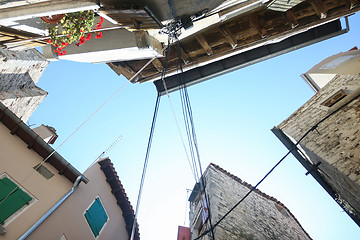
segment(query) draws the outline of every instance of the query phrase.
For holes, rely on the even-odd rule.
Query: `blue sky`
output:
[[[283,145],[269,130],[284,120],[315,94],[300,75],[325,58],[334,54],[348,50],[355,46],[360,47],[360,14],[350,16],[350,32],[345,34],[230,73],[188,88],[192,106],[203,170],[212,162],[251,184],[255,185],[266,173],[287,151]],[[136,84],[129,83],[67,142],[59,150],[60,154],[80,171],[84,171],[113,141],[121,135],[122,139],[108,154],[114,164],[131,202],[135,206],[156,97],[156,89],[152,83]],[[139,214],[140,233],[143,240],[160,239],[176,239],[178,225],[184,224],[187,189],[192,189],[195,183],[186,158],[167,97],[163,97],[161,100]],[[28,122],[37,125],[44,124],[56,127],[59,137],[54,148],[60,144],[108,98],[127,81],[123,76],[117,76],[106,64],[91,64],[60,61],[50,63],[38,84],[41,88],[50,93]],[[360,229],[311,176],[305,176],[306,171],[293,156],[289,156],[260,186],[260,190],[276,198],[286,205],[313,239],[360,239]],[[176,112],[178,121],[183,127],[179,92],[169,95]]]

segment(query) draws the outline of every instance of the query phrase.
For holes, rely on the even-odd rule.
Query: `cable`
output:
[[[154,57],[150,60],[137,72],[124,84],[113,94],[93,113],[81,124],[55,149],[39,164],[33,169],[31,171],[21,182],[20,180],[20,185],[21,185],[36,171],[53,155],[56,151],[74,135],[83,125],[87,122],[101,109],[114,97],[130,82],[134,79],[152,62],[156,57]],[[5,198],[0,201],[0,205],[12,194],[20,187],[16,186]]]
[[[190,140],[189,144],[192,149],[192,145],[194,146],[198,162],[197,162],[199,169],[199,175],[202,176],[203,172],[202,170],[199,150],[196,136],[195,127],[190,100],[185,82],[183,78],[183,73],[182,62],[181,57],[180,42],[178,38],[176,38],[177,42],[178,59],[180,70],[182,74],[178,75],[180,83],[180,93],[182,101],[183,111],[186,114],[183,114],[185,123],[187,126],[187,132],[192,131],[189,135]],[[208,196],[206,193],[206,188],[205,181],[204,177],[200,177],[200,190],[204,197],[204,201],[208,210],[208,217],[210,228],[211,236],[213,240],[215,240],[215,236],[212,223],[210,206]],[[194,164],[196,167],[196,161],[194,155]]]
[[[145,158],[144,163],[142,174],[139,191],[137,201],[135,213],[134,220],[132,228],[131,236],[130,240],[133,240],[134,238],[135,231],[137,220],[136,222],[140,203],[142,192],[143,187],[146,173],[148,163],[149,155],[151,147],[155,125],[157,117],[158,110],[161,96],[158,94],[156,101],[154,113],[149,137],[148,142]]]
[[[297,145],[311,132],[316,129],[319,125],[320,124],[336,113],[341,109],[346,106],[355,99],[360,96],[360,95],[355,95],[351,100],[347,102],[343,105],[332,112],[330,113],[318,122],[305,133],[288,151],[270,170],[249,192],[242,198],[225,214],[213,225],[213,228],[217,227],[238,205],[242,202],[266,179],[281,162],[289,155],[292,151],[297,149]],[[201,238],[207,234],[210,230],[210,229],[202,233],[202,234],[193,240],[197,240]]]

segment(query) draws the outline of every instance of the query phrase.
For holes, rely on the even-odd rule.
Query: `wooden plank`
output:
[[[209,56],[213,54],[213,52],[211,48],[206,40],[202,34],[198,34],[197,33],[196,38],[199,43]]]
[[[286,11],[285,16],[286,14],[287,19],[290,23],[292,27],[293,28],[297,27],[299,25],[296,17],[292,11],[291,10],[287,10],[289,11]]]
[[[253,14],[252,14],[250,18],[252,19],[250,20],[253,26],[256,30],[261,36],[263,38],[267,37],[267,33],[264,27],[263,28],[263,24],[260,20],[258,16],[259,15]]]
[[[236,48],[237,44],[237,42],[233,35],[228,28],[224,25],[222,26],[220,26],[220,30],[222,34],[223,34],[227,41],[233,49]]]
[[[325,6],[321,0],[311,0],[310,3],[313,8],[320,19],[323,19],[327,17],[327,12]]]
[[[190,61],[189,57],[184,51],[182,47],[180,47],[181,57],[182,61],[183,59],[184,64],[188,64]]]
[[[159,71],[157,72],[161,72],[163,71],[163,67],[161,62],[160,60],[156,58],[156,59],[153,60],[152,63],[154,67]]]
[[[357,6],[358,5],[357,0],[344,0],[346,5],[348,8],[350,10]]]

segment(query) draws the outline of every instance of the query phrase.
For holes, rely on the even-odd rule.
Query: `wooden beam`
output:
[[[199,43],[209,56],[213,54],[213,52],[211,48],[206,40],[202,34],[198,34],[197,36],[196,34],[196,38]]]
[[[222,25],[221,27],[220,25],[220,30],[222,34],[223,34],[227,41],[233,49],[236,48],[237,44],[237,40],[235,39],[233,35],[230,31],[229,28],[224,25]]]
[[[253,14],[252,14],[251,17],[251,22],[253,26],[256,30],[261,36],[262,38],[266,38],[267,37],[267,33],[264,27],[263,26],[262,20],[261,22],[258,16],[259,15]]]
[[[118,73],[119,72],[129,80],[132,77],[137,73],[125,62],[118,62],[120,63],[116,63],[116,65],[112,63],[114,69],[115,67]],[[133,79],[134,82],[137,79]]]
[[[154,67],[159,71],[157,72],[162,72],[163,68],[162,64],[160,60],[156,58],[156,59],[153,60],[152,63]]]
[[[292,28],[294,28],[298,26],[299,25],[296,17],[292,11],[291,10],[287,10],[289,11],[286,11],[285,16],[286,14],[287,19],[290,23]]]
[[[189,63],[190,61],[189,57],[185,52],[181,46],[180,45],[181,58],[183,61],[185,65]]]
[[[350,10],[357,6],[358,5],[357,0],[344,0],[346,5],[348,8]]]
[[[313,8],[320,19],[323,19],[327,17],[327,12],[325,6],[322,1],[323,0],[311,0],[310,3]]]

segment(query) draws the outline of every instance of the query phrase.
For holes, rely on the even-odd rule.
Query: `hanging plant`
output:
[[[53,45],[56,49],[54,51],[60,55],[66,55],[65,47],[74,42],[78,46],[82,45],[86,41],[91,39],[91,35],[90,31],[92,30],[94,19],[95,13],[91,10],[89,11],[83,11],[72,13],[68,13],[56,24],[48,24],[47,28],[49,32],[49,37],[50,37],[47,41],[48,43]],[[103,22],[102,16],[97,24],[95,29],[100,29]],[[98,32],[95,38],[99,39],[102,35],[102,33]]]

